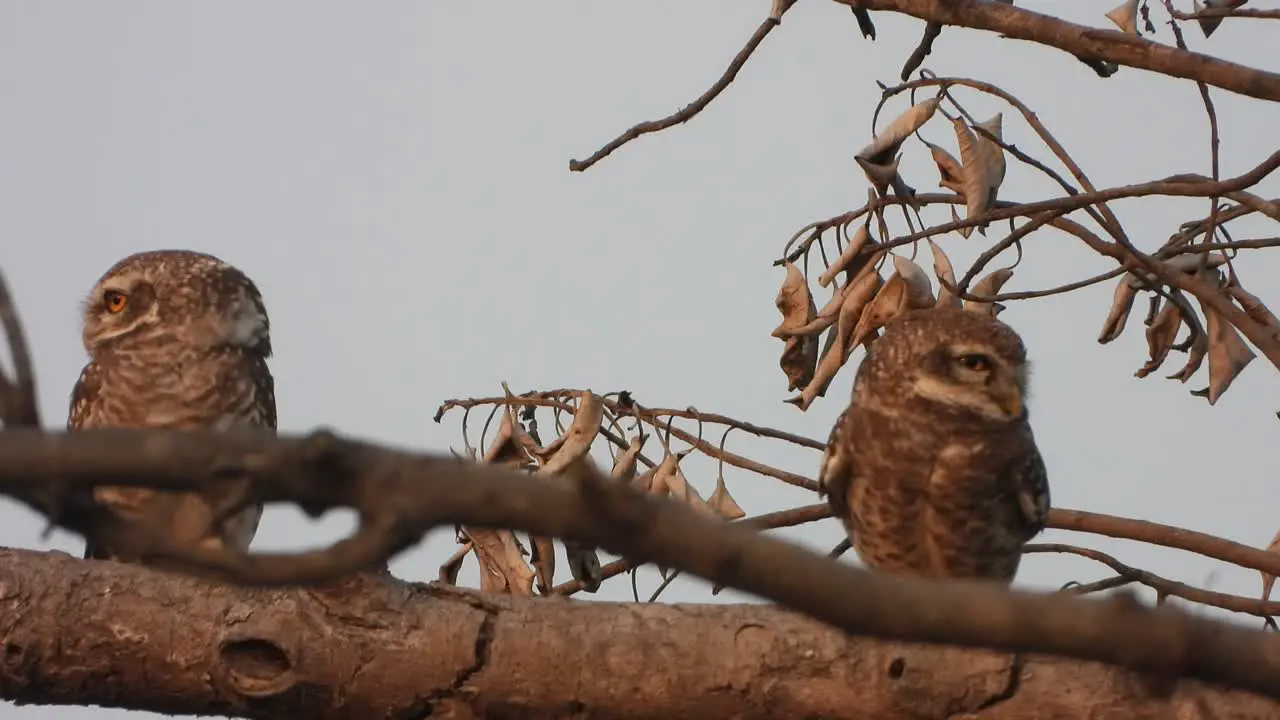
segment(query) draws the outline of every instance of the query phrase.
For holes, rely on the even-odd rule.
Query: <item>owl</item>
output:
[[[110,428],[228,429],[234,426],[277,428],[274,382],[266,361],[271,355],[268,316],[259,290],[244,273],[213,256],[185,250],[160,250],[134,254],[117,262],[98,281],[83,304],[83,344],[90,357],[72,391],[67,429]],[[105,486],[94,489],[94,500],[125,520],[144,518],[166,529],[167,537],[175,543],[247,549],[257,529],[263,507],[251,506],[220,523],[214,523],[214,506],[200,494]],[[85,547],[85,558],[131,560],[91,541]]]
[[[937,578],[988,579],[1010,584],[1019,568],[1022,546],[1043,529],[1050,503],[1046,468],[1035,442],[1026,409],[1029,366],[1024,345],[1015,330],[991,316],[957,308],[941,307],[910,312],[889,323],[881,337],[871,345],[856,374],[850,406],[839,416],[831,432],[819,472],[820,484],[834,515],[842,520],[861,562],[873,570]]]

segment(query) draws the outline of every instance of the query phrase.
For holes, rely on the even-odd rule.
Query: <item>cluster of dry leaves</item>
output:
[[[611,477],[651,496],[671,498],[711,517],[734,521],[746,515],[726,488],[722,466],[714,490],[706,499],[687,479],[679,463],[696,448],[672,452],[670,417],[664,434],[656,415],[646,413],[624,392],[601,396],[589,390],[571,390],[515,395],[504,382],[504,397],[466,401],[450,401],[441,406],[441,414],[450,407],[466,406],[468,415],[472,407],[488,404],[499,419],[495,436],[485,445],[488,422],[482,435],[483,456],[468,441],[467,414],[463,419],[462,434],[466,459],[522,470],[541,480],[557,482],[565,469],[589,454],[598,437],[605,437],[612,456]],[[555,593],[556,557],[553,538],[531,536],[528,550],[513,531],[459,526],[457,536],[460,547],[441,568],[441,580],[456,584],[458,573],[467,555],[473,553],[480,565],[481,590],[531,596],[535,585],[540,595]],[[596,549],[564,541],[565,553],[572,577],[585,592],[595,592],[605,576]],[[551,410],[557,435],[553,442],[542,443],[537,414],[540,407]],[[641,454],[652,434],[657,436],[664,454],[657,464]],[[573,418],[566,428],[560,420],[567,411]],[[628,415],[636,420],[629,430],[622,421]],[[644,432],[645,421],[657,430],[653,434]],[[664,580],[669,571],[660,567]]]

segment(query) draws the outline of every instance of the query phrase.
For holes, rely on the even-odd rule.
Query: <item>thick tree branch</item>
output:
[[[431,456],[402,453],[321,433],[306,439],[279,437],[263,432],[157,431],[101,430],[51,434],[20,430],[0,433],[0,489],[47,511],[66,527],[108,533],[109,542],[147,556],[180,560],[181,566],[256,584],[293,584],[348,576],[418,541],[432,527],[455,523],[517,530],[589,544],[626,557],[653,562],[767,598],[856,635],[1053,654],[1108,663],[1169,677],[1197,678],[1280,697],[1280,638],[1192,616],[1171,608],[1146,608],[1124,594],[1103,600],[1011,591],[989,582],[939,581],[874,573],[843,565],[738,524],[715,521],[674,502],[653,500],[578,463],[563,477],[532,479],[527,474]],[[309,514],[340,506],[355,507],[362,520],[356,535],[325,550],[286,554],[244,554],[155,544],[153,531],[143,526],[123,527],[77,509],[77,499],[94,483],[194,490],[218,482],[228,471],[253,478],[243,502],[297,501]]]
[[[74,559],[63,554],[0,549],[0,632],[6,640],[0,695],[20,703],[104,705],[175,714],[223,714],[267,720],[290,718],[618,718],[730,717],[755,719],[817,717],[877,720],[888,717],[967,717],[993,720],[1106,713],[1129,718],[1180,718],[1207,704],[1221,717],[1269,719],[1280,712],[1280,703],[1246,692],[1221,690],[1188,680],[1171,687],[1122,670],[1092,663],[927,645],[904,645],[850,637],[787,611],[763,605],[644,605],[485,596],[448,587],[373,580],[313,589],[254,589],[217,584],[137,566]],[[576,682],[584,666],[600,670]]]
[[[835,0],[850,6],[856,4],[869,10],[899,12],[927,21],[995,32],[1010,37],[1056,48],[1086,60],[1102,60],[1171,76],[1199,81],[1236,93],[1265,100],[1280,101],[1280,74],[1253,68],[1199,53],[1174,48],[1112,29],[1096,28],[1069,22],[1017,6],[983,0]]]

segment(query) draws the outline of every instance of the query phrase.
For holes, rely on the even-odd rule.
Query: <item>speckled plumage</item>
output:
[[[1048,476],[1025,412],[1028,366],[1023,342],[1009,326],[987,315],[955,308],[936,308],[911,312],[891,322],[859,366],[850,404],[833,426],[819,476],[833,513],[844,521],[857,556],[871,569],[933,577],[985,578],[1010,583],[1019,568],[1022,546],[1043,529],[1049,506]]]
[[[271,353],[268,318],[260,292],[252,281],[239,270],[210,255],[182,250],[163,250],[134,254],[119,261],[99,279],[83,304],[83,343],[90,357],[72,392],[67,429],[116,427],[189,429],[210,427],[224,430],[238,424],[276,429],[275,385],[266,362]],[[175,540],[182,542],[224,543],[243,550],[250,545],[262,513],[261,506],[248,508],[215,529],[209,503],[198,494],[155,491],[143,488],[99,487],[94,498],[124,518],[159,515]],[[122,559],[108,548],[86,545],[85,557]],[[122,311],[110,311],[118,293],[126,297]]]

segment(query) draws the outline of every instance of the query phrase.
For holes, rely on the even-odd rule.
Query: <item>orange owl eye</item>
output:
[[[128,302],[128,298],[126,294],[118,291],[111,290],[104,292],[104,304],[109,313],[115,314],[124,310]]]

